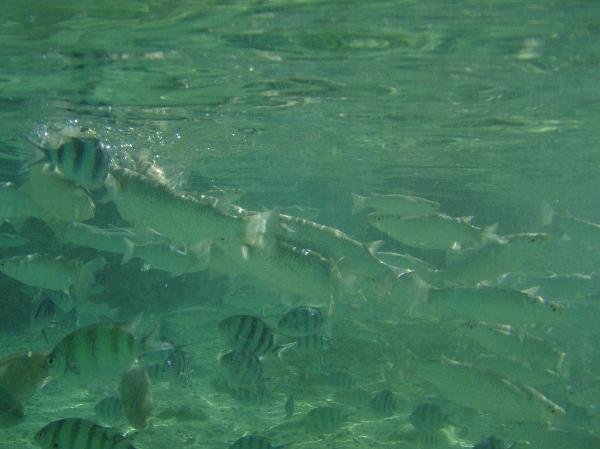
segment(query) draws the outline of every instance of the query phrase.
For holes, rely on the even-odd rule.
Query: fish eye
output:
[[[48,356],[47,362],[49,366],[54,366],[55,362],[55,360],[56,360],[54,356],[50,356],[49,358]]]

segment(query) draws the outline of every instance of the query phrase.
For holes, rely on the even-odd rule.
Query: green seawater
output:
[[[482,227],[498,223],[496,233],[544,232],[546,210],[600,224],[600,82],[600,3],[592,0],[427,0],[367,1],[347,0],[195,1],[191,0],[3,1],[0,12],[0,181],[21,184],[28,175],[23,166],[40,156],[27,139],[37,140],[46,132],[73,125],[91,128],[111,149],[115,161],[131,167],[135,159],[154,161],[177,191],[211,192],[252,211],[276,210],[338,228],[360,242],[384,240],[383,250],[410,253],[442,269],[454,260],[442,251],[409,248],[370,227],[364,214],[352,214],[352,194],[411,194],[440,202],[442,212],[455,217],[472,216],[472,223]],[[590,288],[599,259],[594,227],[588,244],[576,246],[577,238],[560,234],[560,249],[543,255],[546,270],[537,277],[519,278],[518,288],[533,287],[552,276],[572,276],[556,285],[549,281],[539,293],[566,306],[562,322],[530,331],[565,354],[565,369],[535,387],[567,411],[552,424],[561,430],[544,440],[545,424],[515,422],[456,403],[414,373],[406,353],[425,359],[433,353],[487,366],[473,356],[487,351],[460,337],[443,320],[406,317],[387,300],[358,294],[339,305],[331,316],[325,350],[295,358],[290,351],[264,357],[265,397],[235,398],[224,383],[218,356],[228,350],[216,327],[224,317],[242,313],[260,316],[271,326],[299,300],[246,277],[205,271],[173,277],[134,260],[122,265],[119,256],[58,244],[40,221],[27,227],[28,246],[0,249],[1,257],[41,251],[86,260],[102,255],[108,263],[99,280],[104,289],[80,309],[82,323],[105,320],[131,321],[142,312],[141,335],[160,323],[163,336],[190,353],[193,370],[189,386],[153,385],[155,409],[148,428],[136,435],[135,448],[226,448],[245,433],[262,435],[293,448],[468,448],[492,435],[531,449],[600,448],[600,388],[597,377],[600,355],[597,348],[600,286]],[[25,402],[25,422],[0,431],[0,449],[37,448],[32,435],[48,422],[65,417],[94,418],[94,404],[117,389],[118,379],[112,384],[56,379]],[[19,351],[47,351],[71,329],[60,325],[47,328],[48,343],[30,323],[34,289],[0,274],[0,357]],[[417,404],[428,401],[438,403],[453,423],[440,435],[415,435],[408,417]],[[326,431],[309,432],[301,421],[313,407],[339,406],[345,419]],[[384,388],[393,391],[398,405],[387,417],[375,412],[368,398]],[[94,226],[127,226],[110,203],[98,202]],[[284,403],[291,394],[295,400],[294,416],[285,419]],[[340,370],[350,375],[353,382],[335,381]],[[507,368],[501,375],[519,378],[520,372]],[[0,232],[16,232],[5,222]]]

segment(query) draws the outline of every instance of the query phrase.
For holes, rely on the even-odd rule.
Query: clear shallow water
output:
[[[179,176],[181,190],[202,191],[214,188],[235,191],[236,202],[250,209],[302,206],[314,220],[340,228],[364,242],[382,237],[351,212],[351,192],[414,194],[439,201],[448,215],[472,215],[479,226],[498,222],[500,234],[538,229],[542,201],[587,220],[600,221],[598,130],[599,92],[597,85],[600,5],[591,1],[547,2],[419,2],[415,1],[181,2],[123,2],[10,2],[2,7],[0,26],[0,179],[18,181],[20,165],[35,158],[35,150],[23,139],[44,127],[63,126],[72,120],[96,130],[101,137],[115,147],[120,157],[146,150],[171,176]],[[172,309],[178,294],[161,293]],[[191,297],[182,299],[187,306],[195,303]]]

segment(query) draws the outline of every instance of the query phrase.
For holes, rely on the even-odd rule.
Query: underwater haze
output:
[[[222,448],[247,449],[363,448],[600,449],[600,352],[597,347],[600,292],[600,132],[600,3],[588,0],[545,1],[459,0],[314,0],[216,1],[172,0],[6,1],[0,12],[0,362],[0,449]]]

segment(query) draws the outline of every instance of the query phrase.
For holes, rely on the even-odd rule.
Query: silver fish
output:
[[[441,205],[437,202],[419,197],[400,194],[373,194],[366,196],[356,194],[352,194],[352,213],[354,214],[362,211],[366,209],[371,209],[382,214],[402,216],[411,216],[428,215],[437,211]]]

